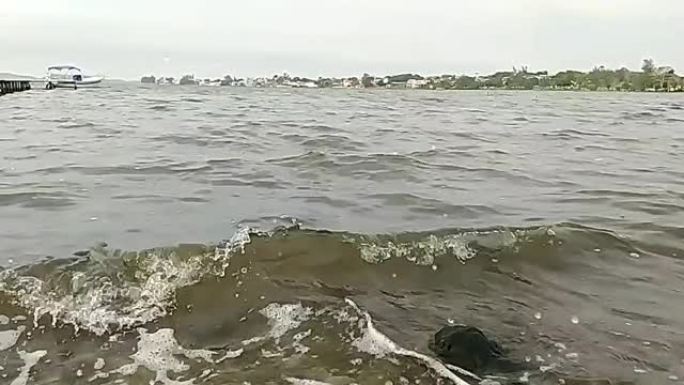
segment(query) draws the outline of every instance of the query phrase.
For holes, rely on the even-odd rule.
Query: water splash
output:
[[[222,276],[233,255],[244,251],[244,246],[250,242],[250,229],[243,229],[215,248],[189,245],[172,248],[164,248],[135,252],[110,251],[103,247],[90,249],[85,258],[74,261],[62,261],[52,264],[37,265],[3,271],[0,275],[0,290],[12,296],[15,304],[32,311],[35,325],[44,316],[51,316],[53,327],[59,323],[73,325],[77,332],[81,328],[100,335],[116,330],[138,326],[167,315],[173,308],[176,290],[196,283],[208,274]]]

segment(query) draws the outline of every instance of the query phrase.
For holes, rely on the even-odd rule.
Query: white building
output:
[[[415,89],[424,87],[428,84],[427,80],[423,79],[409,79],[406,83],[406,87],[409,88]]]

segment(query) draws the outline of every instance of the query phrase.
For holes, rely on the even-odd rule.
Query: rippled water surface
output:
[[[191,88],[148,88],[121,84],[94,90],[33,91],[0,98],[0,304],[0,383],[25,384],[354,384],[480,383],[443,367],[426,346],[433,333],[450,322],[477,325],[505,348],[508,357],[526,369],[513,373],[480,373],[504,384],[522,379],[540,385],[591,377],[633,384],[684,384],[684,97],[680,94],[441,92]]]

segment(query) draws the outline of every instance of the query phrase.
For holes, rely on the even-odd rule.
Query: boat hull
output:
[[[99,86],[103,79],[102,77],[91,77],[89,78],[85,78],[81,81],[65,80],[62,79],[58,80],[47,80],[48,85],[52,86],[47,88],[91,88]]]

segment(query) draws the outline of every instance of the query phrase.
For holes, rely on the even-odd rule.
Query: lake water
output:
[[[683,384],[684,376],[684,95],[662,94],[312,90],[157,87],[118,84],[98,90],[33,91],[0,98],[0,313],[0,383],[23,384],[255,384],[447,384],[457,380],[438,362],[415,354],[431,355],[427,342],[438,329],[453,322],[477,325],[506,349],[509,358],[527,367],[519,373],[487,373],[503,384],[523,378],[534,384],[557,384],[564,379],[594,377],[635,384]]]

